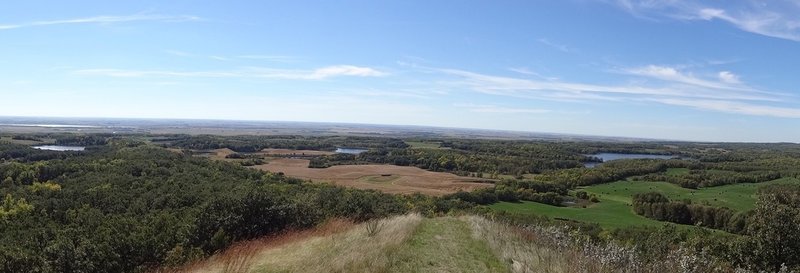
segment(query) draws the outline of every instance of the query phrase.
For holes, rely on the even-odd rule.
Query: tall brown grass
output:
[[[423,218],[417,214],[410,214],[386,219],[374,220],[357,225],[347,220],[333,220],[318,228],[310,230],[288,232],[275,236],[237,243],[220,253],[204,261],[197,262],[178,268],[162,268],[153,273],[236,273],[267,272],[382,272],[391,264],[391,252],[408,239]]]
[[[511,264],[514,273],[540,272],[547,273],[610,272],[672,273],[705,272],[730,272],[743,273],[747,271],[730,266],[705,253],[680,247],[672,250],[659,260],[647,262],[638,253],[635,248],[610,242],[592,242],[575,232],[565,228],[550,226],[517,226],[489,220],[478,216],[469,216],[465,219],[471,224],[474,236],[480,239],[486,240],[493,252],[501,259]]]
[[[294,230],[288,231],[275,235],[263,237],[255,240],[244,241],[235,243],[223,251],[213,256],[206,260],[194,262],[180,267],[168,268],[160,268],[153,271],[153,273],[200,273],[204,272],[233,273],[241,273],[252,272],[252,267],[261,253],[290,243],[302,241],[306,239],[317,237],[323,237],[344,232],[350,229],[356,224],[351,221],[346,219],[332,219],[318,227],[306,230]]]

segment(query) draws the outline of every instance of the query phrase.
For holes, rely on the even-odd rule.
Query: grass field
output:
[[[584,188],[585,191],[596,194],[603,200],[614,200],[629,203],[633,194],[651,192],[653,191],[662,193],[672,200],[680,200],[689,199],[695,202],[707,202],[711,205],[716,206],[720,206],[742,211],[752,209],[754,206],[756,199],[755,195],[758,188],[767,185],[781,183],[800,183],[799,179],[789,178],[784,178],[767,182],[752,184],[746,183],[696,189],[686,189],[670,183],[662,182],[620,181],[612,183],[597,185]]]
[[[666,174],[672,176],[676,176],[689,173],[689,169],[687,168],[669,168],[666,172]]]
[[[434,172],[410,166],[382,165],[340,165],[327,168],[308,168],[310,160],[290,158],[277,158],[264,165],[252,166],[255,168],[272,172],[282,172],[288,176],[323,183],[332,183],[337,185],[365,189],[373,189],[389,193],[408,194],[419,192],[419,193],[437,196],[462,191],[466,191],[493,186],[489,180],[484,179],[458,176],[450,173]]]
[[[575,207],[558,207],[534,202],[524,201],[519,203],[501,202],[488,206],[494,210],[525,214],[542,215],[552,218],[559,218],[585,222],[596,223],[605,228],[620,228],[630,226],[659,226],[664,224],[661,222],[636,215],[628,204],[614,200],[602,200],[601,202],[585,208]]]
[[[784,178],[773,181],[755,184],[736,184],[695,190],[682,188],[670,183],[660,182],[621,181],[582,188],[587,192],[597,194],[602,202],[586,207],[558,207],[532,202],[523,202],[517,203],[501,202],[488,206],[496,210],[527,214],[543,215],[553,218],[561,218],[579,221],[597,223],[606,228],[616,228],[630,226],[648,226],[661,225],[665,223],[645,218],[635,214],[630,206],[631,198],[634,194],[654,191],[663,193],[671,199],[677,200],[690,199],[694,202],[707,202],[715,206],[723,206],[742,211],[752,209],[756,200],[756,192],[759,187],[771,184],[786,183],[796,183],[800,184],[800,180],[792,178]]]
[[[397,175],[372,175],[370,176],[366,176],[359,178],[359,180],[374,183],[390,183],[396,180],[401,177]]]
[[[412,147],[410,148],[417,149],[447,149],[443,147],[442,148],[439,142],[426,142],[410,141],[406,141],[404,142]]]
[[[272,272],[461,272],[510,272],[508,265],[495,256],[485,241],[474,237],[471,226],[464,219],[451,217],[425,218],[413,214],[385,219],[375,222],[375,232],[370,234],[367,223],[354,226],[348,224],[338,225],[330,232],[331,228],[323,228],[319,231],[304,232],[284,235],[279,237],[240,243],[208,259],[184,267],[164,271],[185,273]]]
[[[13,137],[5,136],[0,136],[0,142],[7,142],[16,144],[27,145],[38,145],[45,144],[54,143],[55,139],[42,139],[43,141],[22,140],[18,140],[11,138]]]

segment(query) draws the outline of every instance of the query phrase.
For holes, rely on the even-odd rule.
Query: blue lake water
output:
[[[599,158],[603,160],[603,162],[622,159],[671,159],[677,157],[673,155],[664,155],[642,154],[632,154],[610,153],[597,153],[599,154],[588,155],[586,156],[591,156]],[[602,163],[592,162],[588,162],[583,165],[588,168],[592,168]]]
[[[367,149],[354,148],[340,147],[341,148],[337,148],[335,152],[337,153],[352,154],[359,154],[367,151]]]
[[[50,145],[44,145],[40,146],[34,146],[31,148],[43,150],[60,151],[84,151],[86,147],[78,146],[70,146]]]

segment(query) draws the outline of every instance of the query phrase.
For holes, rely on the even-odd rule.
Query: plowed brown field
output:
[[[282,172],[287,176],[311,180],[317,182],[329,183],[362,189],[374,189],[389,193],[408,194],[417,192],[430,195],[442,195],[456,192],[460,190],[467,191],[492,186],[489,180],[457,176],[450,173],[432,172],[415,167],[388,165],[342,165],[322,169],[316,168],[308,168],[309,160],[303,159],[282,158],[271,160],[268,164],[252,167],[273,172]]]

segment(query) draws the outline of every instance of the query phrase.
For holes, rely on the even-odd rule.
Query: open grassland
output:
[[[411,239],[396,252],[390,272],[489,272],[509,272],[508,266],[492,254],[485,241],[472,236],[470,226],[462,219],[450,217],[425,219],[415,232]]]
[[[713,206],[727,207],[733,209],[742,211],[754,208],[758,188],[767,185],[785,183],[800,183],[800,180],[793,178],[782,178],[776,180],[760,183],[745,183],[695,189],[689,189],[680,187],[674,184],[663,182],[621,181],[611,183],[592,186],[584,188],[586,192],[597,194],[601,200],[614,200],[624,202],[630,204],[632,196],[637,193],[660,192],[672,200],[681,200],[688,199],[696,203],[707,203]]]
[[[412,141],[405,141],[406,144],[410,145],[412,149],[449,149],[446,147],[441,147],[441,143],[439,142],[432,142]]]
[[[225,251],[206,260],[179,268],[161,269],[155,272],[193,273],[352,272],[375,272],[398,273],[414,272],[471,273],[512,272],[516,273],[541,272],[563,273],[586,272],[733,272],[730,268],[717,262],[714,258],[683,251],[667,253],[669,258],[646,262],[630,247],[617,245],[612,242],[594,243],[563,228],[551,226],[516,226],[478,216],[423,218],[415,213],[381,220],[375,220],[357,225],[347,222],[335,222],[318,229],[236,244]]]
[[[505,202],[501,202],[490,205],[489,207],[495,210],[522,214],[541,215],[556,219],[565,219],[598,224],[605,228],[619,228],[631,226],[662,226],[664,223],[637,215],[632,211],[631,206],[624,202],[613,200],[609,200],[601,199],[601,202],[585,207],[559,207],[550,205],[527,201],[517,203]]]
[[[55,140],[53,139],[42,139],[42,141],[30,140],[13,139],[12,137],[6,136],[0,136],[0,142],[5,142],[24,145],[32,145],[51,144],[55,142]]]
[[[690,199],[699,203],[707,202],[715,206],[723,206],[738,210],[748,210],[754,207],[756,199],[756,190],[760,187],[772,184],[785,183],[796,183],[800,184],[800,180],[793,178],[784,178],[767,182],[754,184],[738,184],[699,189],[695,190],[682,188],[673,184],[662,182],[623,181],[586,187],[581,189],[599,196],[600,202],[584,207],[560,207],[527,201],[517,203],[501,202],[488,206],[492,209],[514,213],[531,214],[599,224],[606,228],[617,228],[631,226],[656,226],[663,225],[666,223],[639,216],[634,213],[631,206],[632,196],[637,193],[643,193],[655,191],[663,193],[671,199],[676,200]]]
[[[203,151],[195,151],[197,150],[191,151],[197,156],[202,157],[206,157],[213,160],[229,161],[233,161],[235,160],[231,159],[225,157],[236,152],[227,148],[221,148],[223,149],[218,149]]]
[[[423,220],[420,215],[412,214],[364,223],[356,226],[340,225],[330,232],[328,228],[320,232],[312,232],[308,234],[292,235],[287,239],[277,240],[281,243],[273,243],[269,240],[261,242],[239,244],[207,260],[190,265],[183,268],[162,270],[162,272],[191,273],[300,272],[386,272],[396,258],[396,254],[409,239]]]
[[[685,174],[689,173],[689,169],[687,168],[668,168],[666,172],[667,175],[676,176]]]
[[[478,188],[491,187],[487,180],[458,176],[450,173],[432,172],[415,167],[388,165],[340,165],[322,169],[318,168],[308,168],[309,160],[286,158],[273,159],[266,165],[253,166],[256,168],[272,172],[281,172],[288,176],[325,183],[332,183],[338,185],[363,189],[372,189],[390,193],[409,194],[417,192],[430,195],[441,195],[463,191],[470,191]]]

